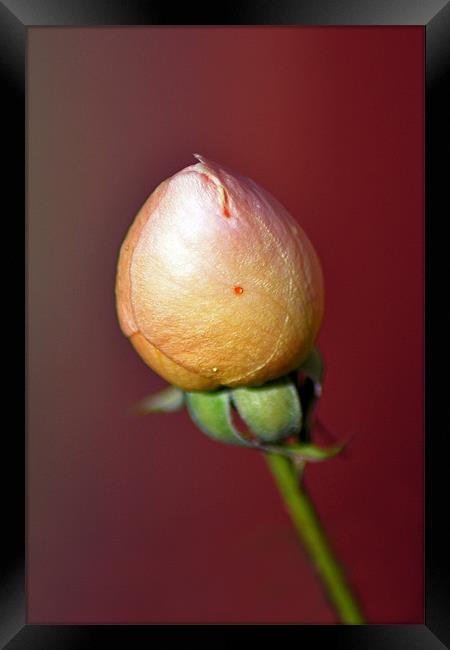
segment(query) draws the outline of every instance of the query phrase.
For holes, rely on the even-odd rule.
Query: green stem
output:
[[[342,623],[349,624],[361,624],[365,622],[360,608],[346,580],[342,570],[330,546],[323,528],[312,503],[305,490],[301,485],[295,468],[291,460],[281,455],[268,453],[265,456],[296,530],[300,538],[303,542],[313,562],[331,601],[336,609]]]

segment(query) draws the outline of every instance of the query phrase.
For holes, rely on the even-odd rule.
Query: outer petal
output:
[[[218,383],[213,380],[201,376],[187,370],[174,362],[163,354],[148,341],[144,337],[141,333],[135,333],[130,338],[131,343],[143,360],[162,377],[171,384],[188,391],[207,390],[211,390],[217,387]]]
[[[130,228],[120,250],[116,280],[116,307],[121,328],[145,363],[170,383],[186,390],[210,390],[218,386],[216,381],[201,377],[177,364],[166,356],[148,341],[138,329],[131,300],[131,278],[130,274],[131,262],[135,248],[144,227],[156,206],[166,190],[169,181],[167,180],[159,185],[143,205]]]
[[[131,281],[130,272],[131,262],[135,248],[138,242],[143,229],[166,189],[168,184],[168,180],[163,181],[148,198],[139,211],[130,228],[122,244],[119,255],[116,277],[116,284],[115,288],[116,298],[116,306],[119,323],[124,334],[129,337],[138,331],[135,319],[131,298]]]

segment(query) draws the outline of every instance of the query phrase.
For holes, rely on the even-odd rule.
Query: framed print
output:
[[[26,286],[26,432],[6,436],[5,542],[0,641],[8,648],[104,647],[111,635],[126,646],[140,645],[165,626],[294,626],[301,640],[322,640],[347,648],[449,648],[447,535],[444,514],[448,472],[437,420],[442,386],[435,378],[437,351],[431,290],[442,278],[439,255],[428,253],[445,211],[446,166],[441,163],[448,130],[443,92],[448,79],[450,6],[446,2],[332,3],[245,4],[225,12],[170,16],[159,3],[7,2],[0,4],[5,123],[12,136],[7,145],[9,210],[18,224],[25,194]]]

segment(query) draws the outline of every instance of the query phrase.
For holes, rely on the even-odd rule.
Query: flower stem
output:
[[[299,536],[303,542],[320,577],[329,597],[337,612],[342,623],[347,624],[361,624],[365,622],[360,608],[346,580],[343,572],[330,546],[318,516],[311,501],[304,488],[300,483],[294,464],[290,459],[278,454],[266,453],[265,457]]]

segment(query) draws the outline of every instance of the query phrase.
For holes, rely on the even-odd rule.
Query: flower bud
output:
[[[307,236],[278,201],[254,182],[196,155],[199,162],[182,170],[159,185],[142,206],[121,247],[116,280],[116,298],[119,321],[122,329],[144,361],[167,381],[185,390],[212,390],[220,386],[258,386],[298,368],[311,350],[320,327],[323,313],[323,280],[319,260]]]

